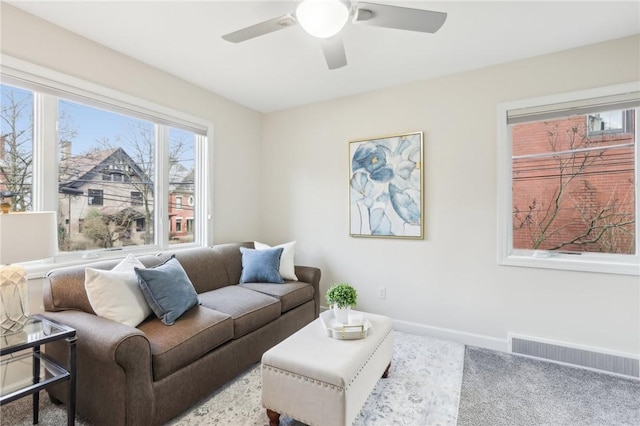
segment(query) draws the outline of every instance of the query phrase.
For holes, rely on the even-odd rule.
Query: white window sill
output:
[[[523,267],[601,273],[640,276],[640,257],[631,255],[627,256],[619,255],[597,255],[584,253],[582,254],[564,253],[543,251],[525,251],[507,255],[499,260],[499,265]]]

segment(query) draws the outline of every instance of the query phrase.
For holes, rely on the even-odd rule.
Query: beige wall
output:
[[[635,37],[314,105],[262,115],[1,3],[1,52],[213,121],[215,126],[213,188],[215,242],[261,239],[272,244],[294,239],[298,240],[297,263],[316,265],[323,269],[322,292],[333,282],[350,281],[360,290],[359,308],[390,315],[404,327],[504,348],[506,333],[514,332],[629,353],[640,353],[640,283],[638,277],[501,267],[496,262],[496,105],[501,102],[637,80],[640,75],[640,39]],[[347,140],[419,130],[425,132],[425,240],[361,239],[348,237]],[[40,307],[39,281],[31,284],[32,307]],[[376,298],[379,285],[387,288],[386,300]]]
[[[497,266],[496,227],[496,109],[497,103],[637,80],[640,75],[640,39],[633,37],[611,42],[318,104],[265,115],[263,127],[263,198],[264,212],[263,235],[271,244],[295,238],[299,242],[298,261],[319,265],[323,270],[322,291],[334,282],[349,281],[359,289],[359,307],[423,326],[424,331],[438,334],[440,327],[462,333],[439,333],[475,342],[473,333],[494,339],[480,339],[480,343],[506,348],[507,332],[511,332],[636,354],[640,351],[640,279],[636,277]],[[348,140],[423,130],[425,138],[425,239],[421,241],[351,238],[348,234]],[[379,285],[386,287],[387,299],[377,299]]]

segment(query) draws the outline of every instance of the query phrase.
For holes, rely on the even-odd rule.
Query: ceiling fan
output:
[[[343,0],[299,0],[295,11],[230,33],[222,36],[224,40],[235,43],[239,43],[263,35],[294,26],[298,23],[307,33],[322,40],[322,48],[329,69],[336,69],[347,65],[346,53],[340,33],[351,17],[353,24],[373,26],[429,33],[434,33],[445,23],[447,13],[372,3]]]

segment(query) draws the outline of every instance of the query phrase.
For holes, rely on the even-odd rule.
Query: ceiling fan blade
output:
[[[355,16],[353,22],[359,24],[373,26],[430,33],[435,33],[445,22],[447,15],[446,13],[417,9],[370,3],[360,2]]]
[[[338,36],[333,37],[328,39],[322,39],[322,47],[327,64],[329,69],[331,70],[343,67],[347,65],[347,61],[344,46],[342,39]]]
[[[296,24],[296,21],[294,17],[288,14],[244,28],[222,36],[223,39],[230,42],[237,43],[270,33],[286,28],[290,27]]]

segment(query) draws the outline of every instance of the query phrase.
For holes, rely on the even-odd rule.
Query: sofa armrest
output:
[[[320,300],[321,298],[319,286],[321,275],[321,271],[319,268],[307,266],[303,266],[295,265],[295,273],[299,281],[306,282],[312,284],[314,289],[315,311],[315,315],[316,319],[319,315],[320,309]]]
[[[56,312],[43,312],[43,316],[76,329],[77,374],[77,397],[86,399],[81,405],[91,412],[83,413],[92,418],[125,418],[129,424],[143,424],[153,417],[154,407],[152,364],[150,343],[143,332],[135,328],[91,314],[81,311],[68,310]],[[58,341],[45,345],[45,353],[67,367],[68,361],[68,347],[65,341]],[[66,394],[61,387],[50,392],[54,398],[66,402]]]

